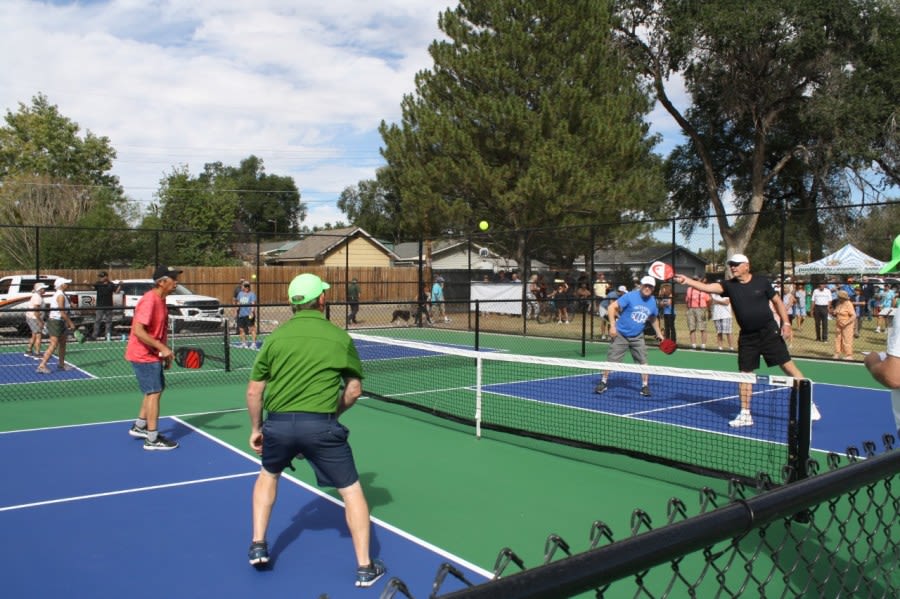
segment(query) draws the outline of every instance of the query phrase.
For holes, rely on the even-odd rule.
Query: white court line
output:
[[[6,431],[0,431],[0,435],[6,435],[22,433],[48,431],[93,426],[103,426],[120,423],[131,425],[134,421],[134,417],[112,421],[82,423],[21,429]],[[241,407],[222,410],[206,411],[182,414],[178,417],[188,417],[201,416],[213,414],[222,414],[236,412],[245,412],[247,407]],[[174,416],[162,416],[159,418],[166,418],[177,419]]]
[[[370,520],[374,523],[408,541],[467,568],[471,571],[481,575],[488,579],[493,578],[493,573],[478,566],[462,558],[386,522],[370,515]],[[344,503],[338,499],[322,491],[317,487],[308,484],[292,475],[288,469],[282,473],[282,478],[321,498],[344,509]],[[231,445],[203,431],[184,421],[178,416],[170,417],[217,444],[257,464],[262,464],[258,458],[254,458]]]
[[[82,500],[183,486],[258,475],[259,469],[250,472],[196,480],[86,495],[4,507],[0,507],[0,512]],[[369,516],[372,522],[406,540],[444,558],[452,561],[487,579],[493,578],[493,573],[443,549],[373,516]],[[174,420],[214,443],[260,466],[261,461],[181,419],[188,416],[236,412],[244,412],[246,408],[233,409],[163,417]],[[282,478],[323,499],[344,509],[343,502],[291,475],[289,471],[284,471]],[[133,422],[133,418],[126,420],[88,423],[3,432],[1,434],[50,430]]]
[[[243,477],[256,476],[258,471],[242,473],[202,479],[198,479],[187,481],[127,489],[70,497],[56,499],[9,506],[0,507],[0,512],[2,512],[44,506],[112,496],[130,494],[176,487],[213,482]]]

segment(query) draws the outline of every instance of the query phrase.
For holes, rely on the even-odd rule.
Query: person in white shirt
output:
[[[827,342],[828,334],[828,323],[829,309],[833,298],[832,293],[826,286],[826,282],[820,282],[816,289],[812,293],[811,298],[813,306],[813,316],[815,324],[816,336],[816,341]]]
[[[723,337],[727,342],[729,350],[734,351],[734,346],[732,336],[732,324],[731,299],[714,293],[711,294],[712,314],[712,318],[716,331],[719,351],[723,351]]]
[[[26,323],[29,328],[31,335],[25,353],[26,357],[40,358],[40,350],[44,325],[44,320],[42,316],[43,297],[42,292],[48,286],[39,282],[34,285],[32,294],[26,306],[30,309],[25,313]]]
[[[895,324],[888,328],[887,348],[885,352],[871,352],[864,358],[864,364],[875,379],[883,385],[891,389],[892,406],[895,420],[895,433],[900,429],[900,328]],[[879,274],[886,274],[895,271],[900,263],[900,234],[895,239],[893,245],[892,260],[883,267]]]
[[[51,302],[51,307],[47,321],[47,329],[50,340],[47,348],[36,370],[39,374],[52,374],[47,364],[54,352],[58,347],[58,354],[57,371],[67,371],[73,369],[65,361],[67,341],[69,331],[73,331],[75,327],[69,315],[71,305],[65,291],[72,280],[61,278],[55,280],[55,292]]]

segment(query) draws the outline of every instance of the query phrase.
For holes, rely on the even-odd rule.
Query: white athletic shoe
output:
[[[819,421],[822,417],[814,401],[811,405],[811,420],[814,421]]]
[[[740,412],[737,417],[729,422],[729,426],[737,428],[738,427],[753,426],[753,420],[751,414],[746,412]]]

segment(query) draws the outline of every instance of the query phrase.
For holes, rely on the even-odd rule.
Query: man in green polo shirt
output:
[[[254,363],[246,395],[251,426],[250,445],[262,458],[262,467],[254,488],[252,513],[253,535],[249,553],[250,564],[260,568],[269,562],[266,534],[272,509],[276,499],[279,477],[297,455],[302,454],[314,470],[319,486],[336,487],[345,503],[346,515],[357,561],[356,587],[369,587],[385,574],[386,568],[380,560],[372,560],[369,551],[371,524],[369,510],[347,438],[350,432],[338,420],[339,415],[351,407],[361,395],[362,368],[355,346],[347,333],[326,320],[324,291],[331,287],[313,274],[301,274],[293,279],[288,288],[288,296],[294,315],[267,337]],[[263,408],[268,414],[263,421]]]

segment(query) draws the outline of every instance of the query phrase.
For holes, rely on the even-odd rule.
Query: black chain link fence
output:
[[[880,456],[873,441],[863,444],[864,459],[857,448],[849,448],[845,458],[833,453],[827,456],[828,471],[772,490],[761,479],[756,490],[733,481],[725,498],[706,487],[700,491],[699,514],[690,517],[685,502],[673,497],[667,504],[667,521],[656,527],[646,512],[634,509],[629,537],[616,540],[613,529],[599,520],[589,526],[586,549],[575,550],[576,544],[551,533],[544,542],[543,564],[525,564],[511,547],[501,549],[496,560],[492,580],[476,586],[448,563],[437,570],[430,599],[560,599],[577,596],[610,597],[871,597],[892,598],[900,595],[900,451],[894,450],[894,435],[885,435]],[[392,578],[380,598],[404,597],[415,599],[401,579]],[[448,574],[462,590],[440,593]],[[818,472],[819,465],[813,461],[809,469]]]

